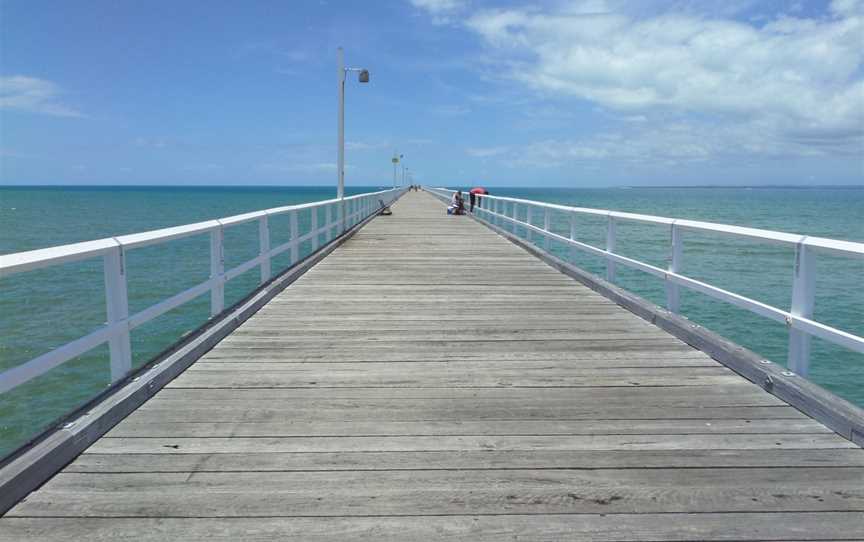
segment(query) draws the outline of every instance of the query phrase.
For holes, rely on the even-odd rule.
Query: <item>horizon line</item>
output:
[[[727,185],[721,184],[653,185],[635,185],[629,184],[601,186],[597,185],[587,186],[539,185],[532,186],[520,185],[498,185],[482,183],[480,185],[492,188],[538,189],[691,189],[724,188],[733,189],[737,188],[756,189],[782,188],[793,189],[817,189],[821,188],[848,189],[864,189],[864,183],[856,184],[734,184]],[[52,183],[4,184],[0,183],[0,188],[167,188],[322,188],[336,188],[335,184],[154,184],[56,184]],[[346,188],[390,187],[390,182],[381,184],[346,184]],[[452,184],[447,186],[461,187],[470,185]],[[417,182],[417,186],[427,186]]]

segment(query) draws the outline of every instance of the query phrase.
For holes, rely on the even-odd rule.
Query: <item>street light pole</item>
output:
[[[337,199],[344,199],[344,96],[346,73],[344,66],[344,52],[342,47],[338,47],[337,52],[337,71],[338,93],[338,142],[337,173],[338,177],[337,186]],[[343,222],[344,220],[344,211],[343,213]]]
[[[346,75],[348,71],[358,72],[358,81],[361,83],[369,83],[369,74],[368,70],[359,68],[346,68],[344,64],[344,52],[342,47],[337,47],[337,80],[338,94],[337,133],[337,199],[341,200],[339,204],[343,233],[345,229],[344,190],[344,175],[345,171],[344,158],[344,98]]]

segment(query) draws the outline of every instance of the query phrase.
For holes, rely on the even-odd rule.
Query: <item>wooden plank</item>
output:
[[[542,363],[565,361],[588,366],[623,366],[639,366],[643,364],[655,364],[659,366],[680,362],[686,365],[692,362],[703,362],[716,367],[716,362],[691,349],[652,349],[645,351],[598,349],[578,352],[522,349],[490,353],[471,349],[429,348],[419,349],[406,345],[400,349],[378,346],[355,347],[348,349],[334,346],[326,350],[298,347],[288,351],[275,349],[242,350],[223,347],[210,351],[198,361],[208,363],[245,361],[259,363],[277,362],[308,363],[383,362],[434,362],[438,363],[459,362],[488,362],[536,361]]]
[[[171,518],[0,518],[0,527],[10,540],[51,542],[78,539],[96,542],[115,541],[145,542],[171,540],[200,542],[250,540],[337,540],[348,542],[376,540],[382,542],[471,540],[477,542],[499,541],[503,538],[518,540],[557,541],[579,539],[607,542],[629,541],[646,542],[666,540],[671,542],[757,540],[769,541],[802,540],[861,540],[854,534],[864,531],[864,517],[858,512],[796,512],[788,513],[632,514],[561,514],[485,516],[466,514],[443,516],[326,518]]]
[[[637,410],[628,406],[538,404],[534,403],[526,405],[470,403],[454,404],[452,400],[440,401],[423,400],[397,403],[383,401],[338,400],[322,400],[248,404],[236,401],[226,405],[219,401],[213,403],[173,401],[154,403],[138,410],[135,414],[155,418],[165,423],[192,422],[211,422],[235,426],[239,424],[285,420],[308,421],[344,421],[359,422],[371,420],[381,423],[388,421],[455,421],[476,420],[480,421],[607,420],[634,419],[650,420],[679,419],[712,420],[745,418],[756,419],[794,420],[803,417],[796,409],[784,406],[754,407],[693,407],[645,406]]]
[[[430,362],[378,362],[356,363],[335,362],[325,365],[281,361],[268,364],[267,374],[274,375],[286,373],[298,376],[316,376],[379,375],[383,377],[402,375],[409,371],[414,378],[422,379],[454,373],[469,376],[486,374],[501,377],[511,375],[515,377],[524,374],[547,375],[551,377],[597,377],[679,376],[682,372],[680,367],[633,366],[625,367],[585,367],[569,362],[555,361],[544,363],[518,361]],[[255,371],[260,369],[260,364],[241,361],[230,362],[224,361],[216,363],[199,362],[185,373],[222,373]],[[706,376],[718,376],[735,374],[720,365],[688,365],[687,374]]]
[[[166,388],[160,394],[160,401],[149,402],[143,406],[149,408],[164,403],[174,409],[178,403],[200,401],[202,406],[217,407],[220,403],[232,408],[238,407],[231,402],[239,402],[249,406],[297,406],[302,402],[317,400],[321,402],[351,401],[355,404],[377,405],[383,408],[402,406],[462,405],[471,407],[496,405],[517,408],[521,405],[548,408],[592,408],[625,407],[637,410],[641,407],[658,406],[688,406],[693,407],[788,406],[749,383],[741,382],[734,384],[709,387],[674,387],[662,388],[652,387],[628,389],[625,394],[620,390],[598,387],[577,390],[552,388],[542,390],[515,388],[379,388],[325,389],[178,389]]]
[[[389,452],[262,453],[190,453],[121,454],[88,452],[80,456],[66,468],[65,472],[109,473],[114,472],[199,472],[342,471],[484,469],[537,469],[679,468],[684,469],[697,467],[718,469],[733,468],[864,467],[864,453],[859,449],[777,449],[767,453],[763,450],[660,450],[546,451],[494,450],[451,452],[447,451]]]
[[[827,428],[811,419],[719,419],[585,420],[426,420],[404,421],[378,420],[298,420],[291,418],[283,420],[230,424],[202,421],[189,421],[175,422],[167,421],[154,412],[142,412],[128,418],[125,422],[108,433],[107,437],[149,438],[158,437],[272,437],[380,435],[384,436],[407,435],[551,435],[708,434],[758,434],[763,433],[788,434],[832,433]]]
[[[626,435],[598,435],[502,436],[498,435],[428,436],[400,435],[396,436],[278,437],[251,437],[203,438],[187,437],[153,438],[102,438],[91,446],[90,451],[100,453],[246,453],[277,452],[308,453],[352,451],[380,452],[384,451],[413,452],[428,450],[457,452],[487,450],[573,450],[577,451],[606,450],[725,450],[752,449],[773,450],[778,449],[857,448],[855,444],[831,434],[761,434]]]
[[[527,470],[377,471],[373,477],[364,472],[340,471],[298,472],[168,473],[60,473],[8,515],[12,517],[172,517],[373,516],[415,515],[421,509],[424,515],[460,514],[467,508],[478,514],[704,513],[721,509],[726,512],[748,512],[757,507],[760,511],[799,512],[849,510],[864,513],[864,468],[817,468],[799,469],[723,469]]]
[[[346,349],[375,348],[410,352],[436,349],[440,352],[460,350],[460,355],[468,355],[467,350],[471,350],[486,358],[508,353],[531,354],[552,352],[563,353],[572,357],[580,355],[585,352],[598,351],[619,353],[630,352],[645,354],[653,351],[662,352],[688,352],[693,349],[686,344],[672,342],[663,337],[657,338],[627,339],[616,338],[575,340],[569,339],[556,340],[514,341],[503,340],[495,341],[472,341],[470,348],[459,343],[454,344],[453,338],[435,341],[392,341],[386,342],[370,340],[338,341],[336,346]],[[320,344],[313,341],[285,341],[275,344],[262,344],[256,341],[232,342],[224,342],[219,344],[222,351],[235,350],[251,351],[274,350],[283,351],[297,349],[315,349],[321,357],[333,356],[331,351],[319,348]]]
[[[356,388],[378,387],[401,388],[436,387],[457,388],[510,387],[563,388],[689,386],[711,386],[740,384],[740,377],[730,372],[722,372],[716,368],[706,367],[704,372],[690,371],[686,374],[673,370],[661,369],[650,371],[631,370],[622,374],[607,374],[602,370],[597,371],[533,370],[487,372],[483,371],[427,371],[423,372],[389,371],[341,371],[306,373],[290,370],[278,370],[270,366],[266,372],[255,372],[243,371],[236,373],[225,371],[200,369],[186,372],[171,383],[169,387],[180,388]]]

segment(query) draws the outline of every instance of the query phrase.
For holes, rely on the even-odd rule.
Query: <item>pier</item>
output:
[[[592,282],[553,259],[468,216],[446,216],[441,200],[430,192],[407,192],[392,205],[393,216],[371,216],[296,273],[285,287],[253,307],[237,325],[198,347],[202,353],[175,374],[165,373],[138,407],[103,412],[102,434],[69,464],[50,465],[45,453],[38,473],[21,468],[13,476],[49,478],[0,517],[0,540],[472,540],[848,540],[864,538],[864,461],[860,410],[773,364],[760,364],[703,330],[687,328],[676,315],[648,308],[603,282]]]

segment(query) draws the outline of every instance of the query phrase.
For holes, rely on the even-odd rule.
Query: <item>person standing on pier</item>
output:
[[[481,200],[482,200],[481,195],[488,195],[489,192],[484,188],[480,187],[476,187],[471,189],[469,193],[470,207],[470,212],[473,213],[475,206],[475,201],[477,208],[482,207]]]

